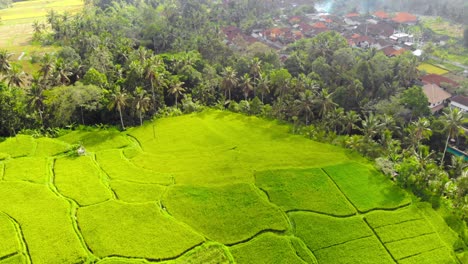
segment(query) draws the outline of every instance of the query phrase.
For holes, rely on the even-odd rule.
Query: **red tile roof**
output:
[[[389,17],[389,16],[386,12],[382,11],[376,11],[374,14],[374,16],[379,18],[382,19],[388,19]]]
[[[429,74],[422,77],[421,76],[421,80],[423,83],[430,84],[437,84],[437,85],[442,87],[443,85],[440,84],[447,83],[455,87],[458,87],[459,85],[460,84],[446,77],[435,74]]]
[[[350,13],[345,16],[349,18],[354,17],[358,17],[361,15],[358,13]]]
[[[313,24],[312,27],[318,29],[326,29],[327,27],[324,23],[320,22],[317,22]]]
[[[436,104],[450,98],[451,94],[434,84],[427,84],[423,86],[423,91],[426,96],[427,96],[429,103],[434,104]]]
[[[407,50],[403,48],[399,49],[398,50],[391,46],[389,46],[382,49],[382,50],[385,54],[385,55],[390,57],[392,56],[396,56],[400,55],[406,51]]]
[[[416,16],[409,13],[403,12],[399,12],[401,13],[397,13],[397,15],[393,18],[391,19],[395,22],[400,23],[410,23],[417,22],[417,18]]]

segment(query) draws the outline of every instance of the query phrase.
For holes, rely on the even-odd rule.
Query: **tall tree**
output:
[[[356,125],[361,119],[359,115],[354,111],[351,110],[351,111],[346,112],[345,116],[343,118],[344,125],[343,128],[348,133],[346,134],[351,135],[352,130],[357,127]]]
[[[320,115],[322,119],[326,117],[327,113],[336,107],[337,105],[338,104],[334,103],[332,97],[333,97],[333,93],[329,93],[327,88],[323,89],[317,93],[317,101],[319,108],[319,115]]]
[[[26,81],[26,75],[19,65],[13,64],[10,69],[7,73],[5,77],[2,79],[7,82],[9,87],[14,86],[18,87],[22,87]]]
[[[305,124],[309,126],[309,121],[312,116],[313,118],[313,113],[315,106],[315,97],[314,93],[310,90],[305,90],[304,92],[300,92],[299,94],[299,98],[294,101],[295,108],[294,106],[296,114],[299,116],[303,115],[305,118]]]
[[[262,105],[264,102],[264,95],[270,93],[270,87],[269,89],[270,83],[270,81],[267,74],[260,74],[258,79],[256,83],[257,87],[257,90],[261,93],[261,97]]]
[[[120,86],[116,86],[112,92],[111,95],[110,101],[108,105],[108,110],[112,110],[114,109],[118,111],[120,118],[122,129],[125,130],[122,111],[124,110],[127,105],[128,96],[126,92],[121,90]]]
[[[444,160],[448,146],[449,140],[454,137],[460,134],[464,133],[464,131],[461,127],[463,122],[464,116],[462,111],[461,111],[457,108],[449,108],[449,110],[443,114],[445,115],[443,116],[442,117],[442,121],[443,120],[446,126],[445,128],[447,133],[447,137],[444,150],[441,161],[440,165],[442,168],[444,161]]]
[[[246,73],[241,77],[240,81],[240,85],[242,89],[245,101],[246,99],[247,101],[248,96],[253,89],[252,81],[249,74],[247,73]]]
[[[10,60],[11,54],[9,54],[7,50],[2,49],[1,51],[0,49],[0,74],[5,74],[9,71],[11,67]]]
[[[150,104],[150,99],[147,95],[146,91],[141,87],[137,87],[135,90],[134,103],[134,107],[139,117],[140,122],[140,126],[142,125],[143,121],[143,114],[144,114],[149,110]]]
[[[237,72],[232,68],[232,67],[228,66],[222,71],[221,87],[225,92],[225,98],[228,94],[228,100],[231,100],[231,90],[235,88],[238,84]]]
[[[175,103],[176,109],[178,106],[178,100],[179,96],[183,95],[184,91],[185,93],[185,88],[183,88],[184,82],[178,81],[180,80],[176,80],[172,82],[168,91],[171,94],[175,97]]]

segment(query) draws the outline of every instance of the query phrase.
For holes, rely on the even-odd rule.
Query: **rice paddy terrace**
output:
[[[114,130],[74,131],[57,139],[39,138],[22,135],[0,142],[0,263],[218,263],[458,263],[455,252],[460,239],[428,205],[413,201],[411,196],[397,187],[358,156],[340,148],[315,142],[288,133],[288,127],[269,121],[226,112],[209,110],[201,113],[162,119],[122,133]],[[83,156],[69,155],[71,145],[82,143],[88,152]]]

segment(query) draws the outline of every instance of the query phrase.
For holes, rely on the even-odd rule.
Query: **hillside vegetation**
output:
[[[151,262],[174,263],[458,263],[455,252],[463,249],[463,242],[428,205],[417,201],[368,164],[366,160],[347,150],[313,141],[288,133],[290,128],[272,121],[215,110],[207,110],[199,113],[163,119],[123,132],[108,130],[77,130],[55,139],[41,138],[20,135],[0,142],[0,263],[146,263]],[[87,153],[78,157],[72,147],[82,143]]]

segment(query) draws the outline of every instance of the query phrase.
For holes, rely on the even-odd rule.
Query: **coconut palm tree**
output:
[[[231,90],[235,88],[238,84],[237,72],[232,68],[232,67],[228,66],[223,70],[222,75],[221,84],[221,88],[225,90],[225,97],[228,96],[228,100],[231,100]]]
[[[299,99],[294,100],[295,109],[299,117],[302,114],[304,114],[305,120],[305,124],[308,125],[309,123],[310,118],[313,117],[313,112],[315,105],[315,97],[314,93],[310,90],[306,90],[303,92],[299,93]]]
[[[155,110],[156,104],[155,83],[159,90],[163,87],[164,82],[163,63],[159,56],[152,56],[146,61],[144,73],[146,79],[150,81],[151,92],[152,96],[152,100],[153,110]]]
[[[21,67],[15,64],[13,64],[10,69],[6,74],[6,75],[3,79],[3,81],[7,81],[8,87],[14,86],[19,87],[23,86],[26,80],[26,76],[25,72],[21,69]]]
[[[351,135],[352,130],[358,126],[356,125],[361,119],[359,115],[354,111],[348,111],[343,118],[344,125],[343,127],[343,131],[346,131],[348,135]]]
[[[430,123],[428,119],[426,118],[420,118],[416,121],[413,121],[408,127],[407,129],[409,133],[410,141],[413,148],[416,148],[420,143],[423,139],[429,139],[432,134],[432,130],[430,128]]]
[[[442,120],[445,124],[446,125],[447,137],[443,154],[440,166],[442,167],[450,138],[452,138],[465,132],[461,128],[464,118],[462,110],[461,112],[458,108],[449,108],[449,110],[443,114],[445,115],[443,117],[442,115]]]
[[[40,85],[34,84],[33,84],[27,93],[29,98],[28,99],[28,107],[38,112],[40,119],[41,126],[43,123],[44,101],[45,98],[43,94],[44,89]]]
[[[11,55],[12,54],[8,54],[7,50],[2,49],[1,51],[0,49],[0,74],[5,74],[10,70],[11,66],[9,59],[10,59]]]
[[[365,116],[361,123],[362,126],[361,131],[363,132],[364,136],[367,140],[370,140],[382,130],[383,125],[380,121],[378,117],[372,113],[368,114],[370,115]]]
[[[255,81],[260,76],[262,69],[262,61],[258,58],[256,57],[252,59],[250,63],[250,73]]]
[[[249,74],[247,73],[246,73],[241,77],[240,81],[240,85],[242,89],[244,96],[244,98],[246,101],[249,94],[253,89],[253,87],[251,79]]]
[[[269,81],[268,75],[264,74],[260,74],[258,79],[257,82],[257,89],[261,94],[261,100],[263,104],[264,102],[264,95],[270,93],[270,87],[269,89],[270,83],[270,79]]]
[[[168,92],[173,95],[175,96],[175,103],[176,109],[178,106],[178,97],[184,93],[185,91],[186,90],[182,87],[184,84],[185,83],[177,80],[172,83],[170,88]]]
[[[125,108],[127,104],[128,96],[126,92],[121,90],[120,86],[116,86],[114,90],[111,94],[111,98],[109,103],[108,105],[108,109],[111,110],[115,109],[117,110],[119,114],[122,127],[123,130],[125,130],[125,126],[124,125],[122,112]]]
[[[319,92],[317,94],[317,101],[319,108],[319,115],[320,115],[322,119],[326,116],[329,111],[333,109],[337,106],[337,104],[333,102],[332,97],[334,93],[330,93],[329,94],[328,89],[324,88]]]
[[[142,124],[143,117],[142,115],[148,111],[150,106],[150,99],[147,95],[147,93],[142,87],[138,87],[135,89],[134,106],[135,110],[138,114],[140,121],[140,127]]]

